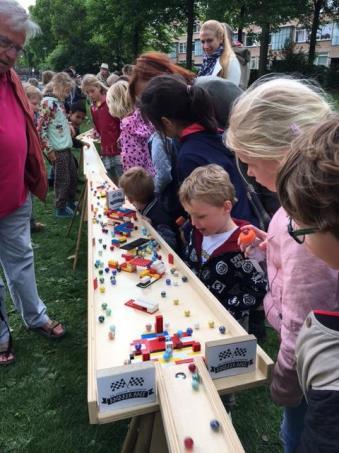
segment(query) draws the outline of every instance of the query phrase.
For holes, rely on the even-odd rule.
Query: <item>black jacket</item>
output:
[[[258,271],[251,260],[245,258],[244,254],[240,251],[237,241],[241,230],[237,229],[225,243],[215,250],[205,263],[202,263],[201,254],[203,237],[199,231],[192,227],[190,239],[186,252],[186,260],[188,265],[204,284],[221,303],[236,319],[240,319],[244,317],[261,304],[266,293],[267,280],[263,272]],[[246,225],[247,222],[233,219],[238,226]]]
[[[339,453],[339,391],[321,390],[310,389],[307,393],[307,397],[308,407],[304,422],[304,429],[301,438],[300,446],[297,450],[298,453]]]

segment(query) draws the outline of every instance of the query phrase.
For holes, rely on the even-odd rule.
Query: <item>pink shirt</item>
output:
[[[26,122],[24,113],[17,100],[11,84],[6,73],[0,75],[0,218],[5,217],[20,207],[25,202],[27,195],[27,189],[24,181],[25,165],[27,153]]]

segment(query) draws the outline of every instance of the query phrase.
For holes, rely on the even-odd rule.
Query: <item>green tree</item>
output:
[[[120,69],[122,64],[130,62],[145,50],[154,49],[164,51],[169,51],[176,32],[180,32],[180,24],[184,17],[181,0],[70,0],[66,3],[62,0],[37,0],[36,5],[30,8],[31,15],[41,27],[43,34],[32,41],[28,47],[33,59],[33,64],[42,68],[48,67],[58,70],[73,64],[79,72],[97,72],[100,62],[104,61],[116,69]]]
[[[316,54],[317,35],[321,22],[332,20],[334,19],[339,20],[338,12],[339,4],[338,0],[308,0],[306,6],[302,20],[304,24],[310,31],[310,40],[308,58],[309,63],[313,64]]]

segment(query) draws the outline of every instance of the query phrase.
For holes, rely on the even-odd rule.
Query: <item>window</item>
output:
[[[259,69],[258,68],[259,64],[258,66],[259,61],[258,57],[251,57],[250,65],[250,69],[253,70]]]
[[[177,54],[177,43],[174,43],[171,47],[170,51],[168,55],[171,58],[176,58]]]
[[[238,33],[236,32],[232,34],[232,41],[234,42],[238,41]]]
[[[193,27],[193,31],[194,33],[198,33],[200,30],[200,24],[197,22],[195,22]]]
[[[247,47],[251,47],[258,46],[258,41],[257,43],[258,38],[257,34],[252,32],[247,32],[245,38],[245,46]]]
[[[339,45],[339,23],[338,23],[334,24],[332,39],[332,46]]]
[[[316,65],[329,67],[329,60],[328,53],[319,53],[321,54],[317,54],[314,64]]]
[[[333,28],[333,23],[328,23],[330,24],[327,24],[320,26],[318,31],[317,34],[317,40],[330,40],[332,36]]]
[[[295,42],[298,43],[303,43],[308,41],[308,31],[304,28],[302,29],[296,29],[296,33]]]
[[[281,27],[277,32],[273,33],[272,34],[272,40],[271,47],[272,45],[272,50],[279,50],[283,49],[291,38],[291,27]]]
[[[179,45],[179,53],[186,53],[186,43],[184,42],[180,42]]]
[[[199,39],[197,40],[195,40],[194,46],[194,50],[195,56],[202,56],[203,54],[201,43]]]

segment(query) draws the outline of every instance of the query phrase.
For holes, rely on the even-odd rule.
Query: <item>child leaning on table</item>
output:
[[[119,184],[129,201],[134,205],[141,215],[145,217],[169,245],[173,250],[177,251],[177,235],[175,229],[175,223],[164,209],[159,199],[156,197],[154,183],[152,176],[142,167],[132,167],[123,173],[119,181]]]
[[[266,291],[266,278],[264,272],[256,262],[246,258],[238,246],[238,238],[241,231],[240,227],[245,226],[248,222],[232,218],[230,213],[236,200],[234,187],[230,180],[228,173],[220,166],[215,164],[211,164],[196,168],[183,182],[179,191],[180,201],[186,211],[190,216],[192,226],[188,245],[186,251],[186,260],[189,266],[212,293],[246,330],[248,326],[249,311],[256,309],[263,301]]]
[[[339,270],[339,115],[335,114],[314,126],[295,140],[280,170],[277,181],[277,190],[282,206],[293,221],[290,224],[290,234],[301,247],[305,246],[310,252],[328,264],[331,268]],[[296,354],[298,378],[304,394],[308,403],[298,453],[314,453],[318,452],[335,453],[339,450],[339,311],[331,311],[323,307],[324,300],[319,296],[318,307],[309,313],[300,331],[296,344]]]

